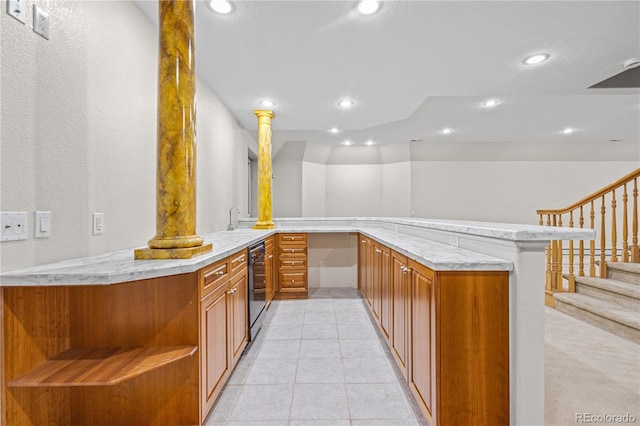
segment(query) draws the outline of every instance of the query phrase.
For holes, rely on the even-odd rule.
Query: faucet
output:
[[[227,230],[230,231],[235,230],[237,227],[237,215],[236,215],[236,219],[235,224],[232,218],[233,213],[235,210],[236,214],[239,214],[240,213],[240,209],[236,206],[234,206],[230,208],[229,215],[229,224]]]

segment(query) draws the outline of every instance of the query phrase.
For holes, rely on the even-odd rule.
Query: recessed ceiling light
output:
[[[485,101],[483,104],[483,106],[488,107],[493,107],[499,104],[499,101],[494,99],[492,99]]]
[[[209,3],[210,8],[214,11],[221,14],[227,14],[231,12],[232,8],[231,3],[227,0],[211,0]]]
[[[374,13],[378,10],[379,6],[379,2],[375,0],[362,0],[358,5],[358,9],[361,13],[365,15],[369,15]]]
[[[335,134],[339,132],[339,129],[335,127],[331,128],[329,131],[331,132],[329,133]]]
[[[368,140],[366,143],[366,145],[371,146],[375,143],[371,140]]]
[[[562,132],[564,134],[570,134],[574,132],[575,130],[575,129],[567,127],[568,128],[563,129]]]
[[[354,105],[354,102],[351,100],[345,99],[338,102],[338,106],[342,108],[348,108]]]
[[[549,54],[543,53],[539,54],[537,54],[527,57],[523,62],[524,64],[529,65],[537,64],[542,62],[549,58]]]
[[[351,141],[349,140],[345,140],[344,143],[344,145],[348,146],[351,145]]]
[[[275,106],[275,102],[274,102],[270,100],[262,100],[261,102],[260,100],[260,105],[264,107],[268,107],[269,108]]]
[[[443,128],[441,131],[442,134],[451,134],[453,131],[453,129],[449,128]]]

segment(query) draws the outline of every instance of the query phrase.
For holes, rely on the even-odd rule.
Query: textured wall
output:
[[[536,208],[561,208],[612,182],[640,166],[637,161],[613,161],[607,158],[596,160],[569,161],[542,157],[524,161],[531,149],[518,144],[513,145],[511,152],[496,153],[497,160],[491,162],[489,152],[474,160],[463,152],[455,155],[448,161],[440,156],[430,159],[429,150],[414,150],[410,154],[405,145],[362,148],[350,151],[345,147],[334,148],[322,163],[302,161],[302,173],[291,177],[302,180],[302,194],[299,199],[296,192],[290,192],[286,205],[281,205],[276,216],[296,216],[302,204],[302,216],[408,216],[522,223],[537,223]],[[289,148],[286,144],[281,149],[279,155],[284,155]],[[276,181],[274,191],[281,191]],[[286,206],[296,206],[289,212]]]
[[[1,211],[28,211],[28,241],[0,243],[1,270],[6,271],[69,258],[86,256],[127,248],[144,246],[155,233],[155,169],[156,159],[157,30],[133,3],[116,1],[53,1],[35,1],[51,15],[51,33],[48,41],[33,33],[30,7],[26,26],[9,16],[4,11],[0,14],[2,59],[1,63],[0,204]],[[198,162],[197,233],[226,229],[230,207],[239,204],[246,211],[246,180],[240,182],[240,176],[246,176],[247,147],[255,149],[255,143],[210,89],[200,79],[197,84],[197,138]],[[33,239],[33,214],[34,210],[50,210],[52,214],[52,236],[47,239]],[[93,212],[105,213],[105,233],[101,236],[91,235],[91,216]]]

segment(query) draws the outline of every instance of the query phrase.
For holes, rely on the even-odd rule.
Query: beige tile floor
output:
[[[373,323],[355,289],[317,289],[310,292],[309,300],[273,302],[263,329],[245,353],[207,420],[207,425],[262,425],[393,426],[426,424],[396,366],[388,349],[379,336]],[[557,426],[587,424],[576,420],[576,415],[631,415],[640,425],[640,346],[547,307],[545,317],[545,424]],[[596,424],[621,424],[610,422],[602,422]]]
[[[373,323],[355,289],[320,289],[312,291],[308,300],[272,302],[267,319],[257,339],[245,353],[207,420],[207,425],[290,425],[372,425],[397,426],[426,424],[399,373],[388,349],[377,333]]]

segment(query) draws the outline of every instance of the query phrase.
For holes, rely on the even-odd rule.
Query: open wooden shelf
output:
[[[83,348],[69,349],[52,358],[25,374],[7,383],[9,387],[94,386],[108,386],[117,384],[152,370],[177,361],[192,355],[196,352],[198,346],[173,346],[171,347]]]

